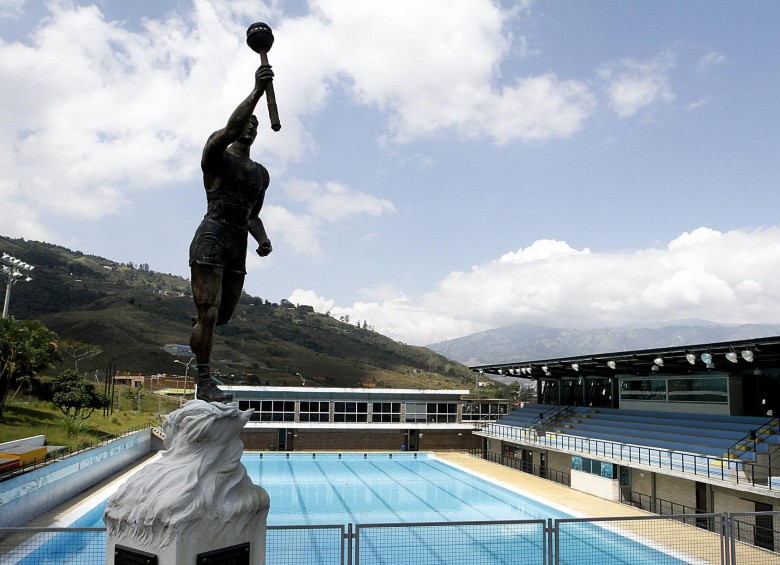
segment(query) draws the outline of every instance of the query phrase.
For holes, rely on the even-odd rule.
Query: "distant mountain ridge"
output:
[[[680,320],[666,323],[649,323],[642,326],[592,329],[584,330],[549,327],[519,323],[429,345],[428,348],[450,359],[469,365],[516,362],[571,356],[679,346],[690,344],[744,340],[756,338],[780,335],[780,324],[723,324],[702,320]]]
[[[188,280],[178,276],[152,271],[147,264],[123,264],[56,245],[0,236],[0,250],[35,266],[30,283],[15,284],[10,301],[10,315],[18,319],[37,319],[62,338],[100,346],[102,353],[96,357],[79,361],[78,370],[90,375],[102,373],[110,363],[119,372],[184,374],[189,353],[187,346],[191,330],[191,317],[195,312]],[[220,372],[222,380],[229,384],[296,386],[363,387],[464,389],[473,381],[472,373],[464,366],[421,347],[401,344],[368,328],[367,324],[316,313],[311,306],[293,304],[283,298],[277,303],[243,294],[231,323],[216,330],[211,368]],[[55,371],[75,367],[74,361],[66,356]]]

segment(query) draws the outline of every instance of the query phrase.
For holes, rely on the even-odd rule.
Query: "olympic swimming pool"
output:
[[[271,501],[268,526],[293,526],[391,524],[410,524],[408,528],[391,528],[399,531],[399,543],[419,545],[419,563],[448,563],[448,558],[442,555],[441,532],[414,526],[421,523],[530,521],[573,517],[561,508],[482,479],[429,454],[409,453],[378,454],[282,453],[267,454],[247,453],[241,459],[251,479],[268,491]],[[604,559],[589,562],[644,565],[689,563],[689,561],[617,533],[610,529],[588,524],[580,529],[568,555],[560,553],[560,564],[577,564],[578,550],[584,545],[598,548]],[[539,554],[544,534],[544,523],[534,525],[539,531],[515,531],[508,527],[492,532],[488,542],[464,525],[453,523],[448,534],[467,539],[466,546],[458,551],[473,552],[473,563],[488,563],[486,553],[497,556],[494,563],[506,563],[504,555]],[[68,525],[72,527],[101,527],[105,500],[82,512],[80,517]],[[368,536],[366,542],[361,541],[361,563],[391,563],[383,553],[381,539],[373,544]],[[51,563],[85,563],[78,557],[85,544],[73,543],[67,555],[58,554]],[[290,548],[273,546],[270,531],[267,563],[271,565],[284,553],[285,563],[290,563]],[[308,560],[313,549],[322,542],[311,535],[303,540]],[[16,563],[26,565],[46,563],[34,557],[36,551]]]

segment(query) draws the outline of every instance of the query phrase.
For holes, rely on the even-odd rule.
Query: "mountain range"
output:
[[[780,335],[780,324],[723,324],[702,320],[679,320],[671,322],[650,323],[629,327],[590,329],[568,329],[518,323],[426,346],[430,349],[448,358],[470,366],[497,363],[521,362],[579,355],[597,354],[704,343],[733,341]]]

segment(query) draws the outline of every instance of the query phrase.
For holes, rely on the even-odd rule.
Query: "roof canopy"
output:
[[[780,336],[745,340],[617,352],[475,366],[469,367],[474,371],[490,374],[532,378],[576,378],[582,376],[610,376],[614,374],[648,376],[659,374],[701,374],[710,371],[736,373],[757,369],[780,368]]]

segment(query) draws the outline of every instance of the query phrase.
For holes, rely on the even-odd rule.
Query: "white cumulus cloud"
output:
[[[622,118],[629,117],[645,107],[658,102],[669,102],[674,99],[674,95],[669,84],[669,74],[675,63],[674,57],[669,53],[665,53],[651,60],[641,61],[627,58],[604,65],[599,69],[599,76],[605,84],[605,89],[608,95],[613,110]]]
[[[434,290],[416,299],[402,294],[374,302],[361,302],[348,306],[330,306],[331,312],[367,321],[381,332],[406,342],[424,345],[518,322],[552,326],[585,328],[691,318],[709,319],[724,323],[776,323],[780,318],[780,292],[775,282],[780,266],[780,226],[749,230],[734,230],[723,233],[705,227],[680,235],[665,247],[615,252],[594,252],[587,249],[577,250],[562,241],[540,240],[471,270],[450,273]]]

